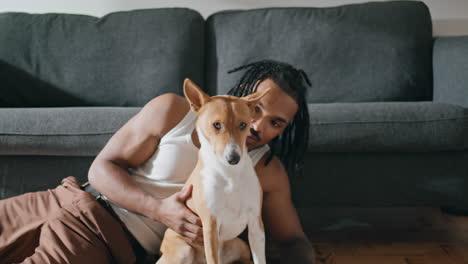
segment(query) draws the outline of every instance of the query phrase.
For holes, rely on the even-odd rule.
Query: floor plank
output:
[[[408,264],[403,256],[336,256],[334,264]]]
[[[468,264],[468,246],[458,245],[442,245],[441,247],[456,263]]]
[[[456,264],[461,263],[456,261],[455,261],[451,258],[448,256],[413,256],[405,258],[406,264]]]
[[[361,209],[339,208],[322,210],[300,211],[303,226],[306,233],[313,245],[317,253],[317,263],[322,264],[468,264],[468,217],[448,215],[435,208],[421,208],[379,208]]]

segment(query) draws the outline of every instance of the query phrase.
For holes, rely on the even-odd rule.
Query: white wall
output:
[[[206,17],[215,12],[227,9],[245,9],[267,7],[301,6],[318,7],[333,6],[354,3],[368,2],[368,0],[262,0],[173,0],[169,1],[153,0],[82,0],[78,1],[66,0],[0,0],[0,12],[11,11],[18,11],[34,13],[39,13],[56,12],[65,13],[86,14],[96,16],[102,16],[110,12],[146,8],[171,7],[188,7],[196,10]],[[468,35],[468,0],[422,0],[429,6],[434,23],[434,35],[438,36],[457,35]],[[376,1],[386,1],[384,0],[373,0]]]

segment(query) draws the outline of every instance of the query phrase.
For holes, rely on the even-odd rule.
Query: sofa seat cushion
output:
[[[0,155],[56,155],[79,156],[96,156],[113,134],[142,108],[136,107],[69,107],[67,108],[0,108]]]
[[[430,102],[387,102],[385,103],[341,103],[319,104],[309,104],[310,124],[310,138],[308,150],[312,152],[377,152],[400,151],[404,152],[419,151],[430,151],[461,150],[467,148],[468,134],[468,109],[455,105]]]

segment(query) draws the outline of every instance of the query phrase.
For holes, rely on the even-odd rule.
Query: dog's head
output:
[[[198,117],[197,124],[197,129],[202,147],[205,142],[209,144],[212,151],[223,163],[233,165],[237,164],[246,150],[246,140],[255,107],[263,96],[268,93],[269,89],[251,94],[247,96],[239,98],[234,96],[222,95],[210,97],[189,79],[185,79],[184,84],[184,93],[186,98],[190,104],[191,110],[197,113]]]

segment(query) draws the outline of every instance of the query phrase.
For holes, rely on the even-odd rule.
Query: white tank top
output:
[[[189,111],[180,122],[164,136],[160,140],[158,148],[150,158],[138,167],[133,169],[129,169],[129,172],[139,187],[157,198],[166,198],[181,190],[197,163],[199,150],[194,144],[191,136],[194,129],[197,118],[196,113]],[[126,210],[111,203],[112,207],[116,213],[125,224],[128,229],[146,251],[151,254],[157,254],[165,231],[167,227],[160,222],[152,220],[146,217]],[[269,149],[268,144],[247,152],[252,160],[252,164],[256,165],[257,163]]]

